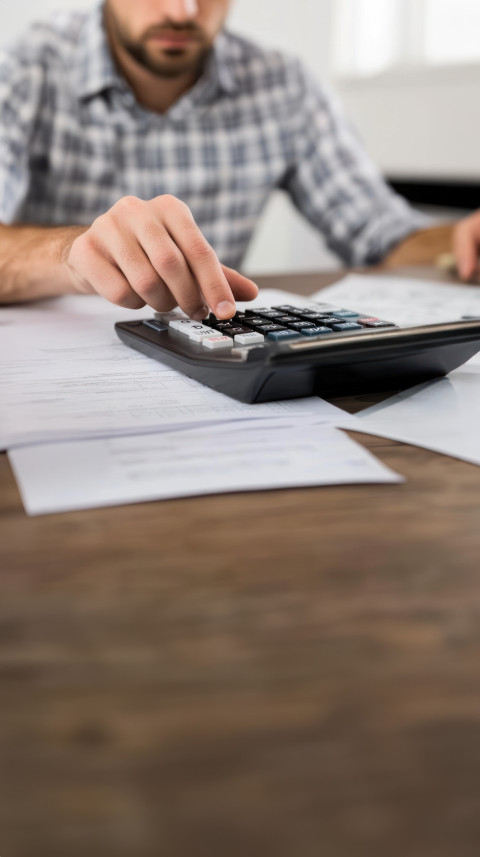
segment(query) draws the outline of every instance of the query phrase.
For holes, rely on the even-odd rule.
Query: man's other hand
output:
[[[453,249],[459,275],[464,280],[471,280],[478,271],[478,263],[480,252],[480,211],[476,211],[471,215],[463,219],[455,226],[453,234]]]
[[[96,219],[91,227],[73,241],[66,263],[76,291],[91,293],[96,292],[115,304],[132,309],[139,309],[147,304],[157,311],[166,312],[178,305],[189,317],[200,320],[206,317],[209,308],[220,318],[231,318],[235,311],[235,300],[251,300],[258,294],[255,283],[233,270],[221,265],[214,251],[200,231],[188,207],[180,200],[170,195],[163,195],[146,202],[131,196],[123,197],[107,212]]]

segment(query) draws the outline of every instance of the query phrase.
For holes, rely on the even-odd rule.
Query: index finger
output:
[[[201,232],[187,206],[176,206],[165,225],[173,240],[184,256],[194,276],[205,299],[215,315],[219,318],[232,318],[236,311],[235,298],[215,252]]]

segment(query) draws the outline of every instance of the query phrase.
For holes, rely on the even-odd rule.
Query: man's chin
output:
[[[143,64],[147,69],[160,78],[164,78],[171,79],[189,74],[197,73],[202,66],[206,57],[207,51],[200,51],[190,52],[186,50],[173,48],[157,51],[154,56],[150,52],[143,57]]]

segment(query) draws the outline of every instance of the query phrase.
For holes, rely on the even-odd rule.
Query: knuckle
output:
[[[172,273],[179,269],[180,265],[180,261],[179,256],[174,249],[164,249],[159,251],[155,260],[155,265],[157,269],[168,274]]]
[[[159,286],[159,282],[158,278],[152,275],[144,275],[140,274],[131,281],[131,285],[135,292],[143,296],[147,296],[149,297],[155,294],[158,290]]]
[[[110,301],[118,305],[128,309],[137,309],[144,306],[144,301],[128,287],[116,287],[118,288],[111,289],[108,296]]]
[[[178,306],[178,302],[169,291],[165,291],[161,296],[156,298],[155,308],[156,308],[158,312],[168,312]]]
[[[97,239],[96,234],[98,218],[85,233],[76,238],[72,245],[72,249],[74,248],[77,250],[81,249],[82,252],[91,252],[97,250]]]
[[[216,255],[213,249],[199,231],[195,231],[190,237],[189,241],[189,245],[192,257],[201,262],[210,262],[216,260]]]
[[[161,203],[164,208],[172,208],[179,209],[183,207],[188,207],[178,198],[171,194],[164,194],[157,198]]]
[[[127,195],[118,200],[114,205],[111,210],[122,214],[127,213],[133,213],[137,212],[143,205],[143,201],[136,197],[132,195]]]

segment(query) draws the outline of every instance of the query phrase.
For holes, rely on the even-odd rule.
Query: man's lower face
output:
[[[156,74],[167,76],[175,76],[198,68],[205,56],[208,50],[203,41],[197,36],[182,34],[170,34],[161,35],[148,37],[139,48],[140,56],[136,55],[136,59],[143,59],[143,64]]]

